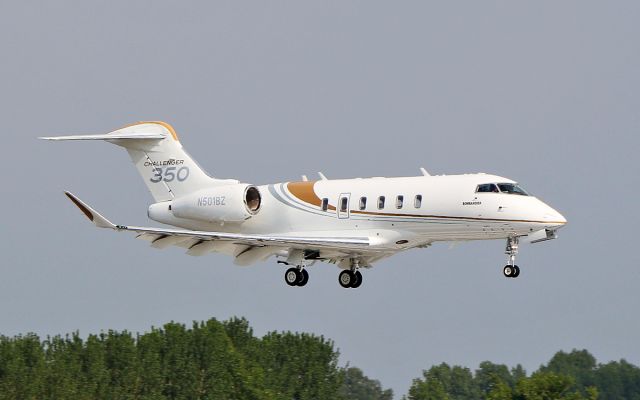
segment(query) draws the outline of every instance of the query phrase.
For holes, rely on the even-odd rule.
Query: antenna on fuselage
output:
[[[302,177],[301,175],[302,181],[307,182],[308,180],[307,176],[306,175],[302,175]]]
[[[425,168],[421,167],[420,168],[421,173],[425,176],[431,176],[427,170]]]
[[[323,180],[327,180],[326,176],[321,172],[318,172],[319,177]]]

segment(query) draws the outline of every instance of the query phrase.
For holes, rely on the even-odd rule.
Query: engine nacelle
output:
[[[234,184],[200,190],[190,195],[184,196],[173,200],[171,206],[171,211],[175,217],[211,222],[231,222],[236,223],[243,222],[259,212],[262,201],[261,195],[259,191],[255,186],[244,184]]]

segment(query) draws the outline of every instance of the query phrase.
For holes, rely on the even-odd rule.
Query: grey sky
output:
[[[623,358],[640,365],[639,260],[636,244],[640,108],[640,2],[316,2],[4,2],[0,3],[0,101],[2,136],[0,333],[10,335],[32,331],[45,335],[79,330],[84,334],[110,328],[139,331],[172,320],[187,321],[245,315],[260,335],[270,330],[310,331],[333,338],[347,360],[401,395],[424,368],[443,361],[474,367],[485,359],[535,369],[558,349],[587,348],[601,361]],[[519,280],[505,280],[500,271],[505,262],[503,241],[444,245],[400,254],[365,272],[365,282],[359,290],[343,290],[337,283],[338,268],[323,264],[312,267],[310,284],[302,290],[285,286],[282,267],[272,261],[243,269],[224,256],[188,257],[180,249],[156,250],[128,235],[94,229],[61,193],[68,188],[118,223],[150,225],[145,212],[151,199],[124,150],[102,143],[51,143],[35,141],[35,136],[106,132],[133,121],[162,119],[174,125],[188,151],[215,177],[237,178],[255,184],[291,180],[322,170],[329,177],[417,175],[420,165],[435,173],[489,172],[511,177],[564,214],[570,222],[555,242],[522,246],[518,261],[523,271]]]

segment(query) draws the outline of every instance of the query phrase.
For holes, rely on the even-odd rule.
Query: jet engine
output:
[[[250,218],[258,213],[260,209],[262,201],[261,195],[257,187],[245,184],[236,184],[210,188],[201,190],[189,195],[173,199],[170,209],[173,215],[178,218],[183,218],[211,222],[225,222],[240,223]]]

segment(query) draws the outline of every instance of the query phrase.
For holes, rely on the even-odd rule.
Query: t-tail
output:
[[[156,202],[167,201],[208,187],[239,183],[235,180],[216,179],[208,175],[191,157],[183,148],[173,127],[165,122],[151,121],[132,124],[106,134],[51,137],[44,137],[40,139],[60,141],[65,140],[102,140],[125,148]]]

